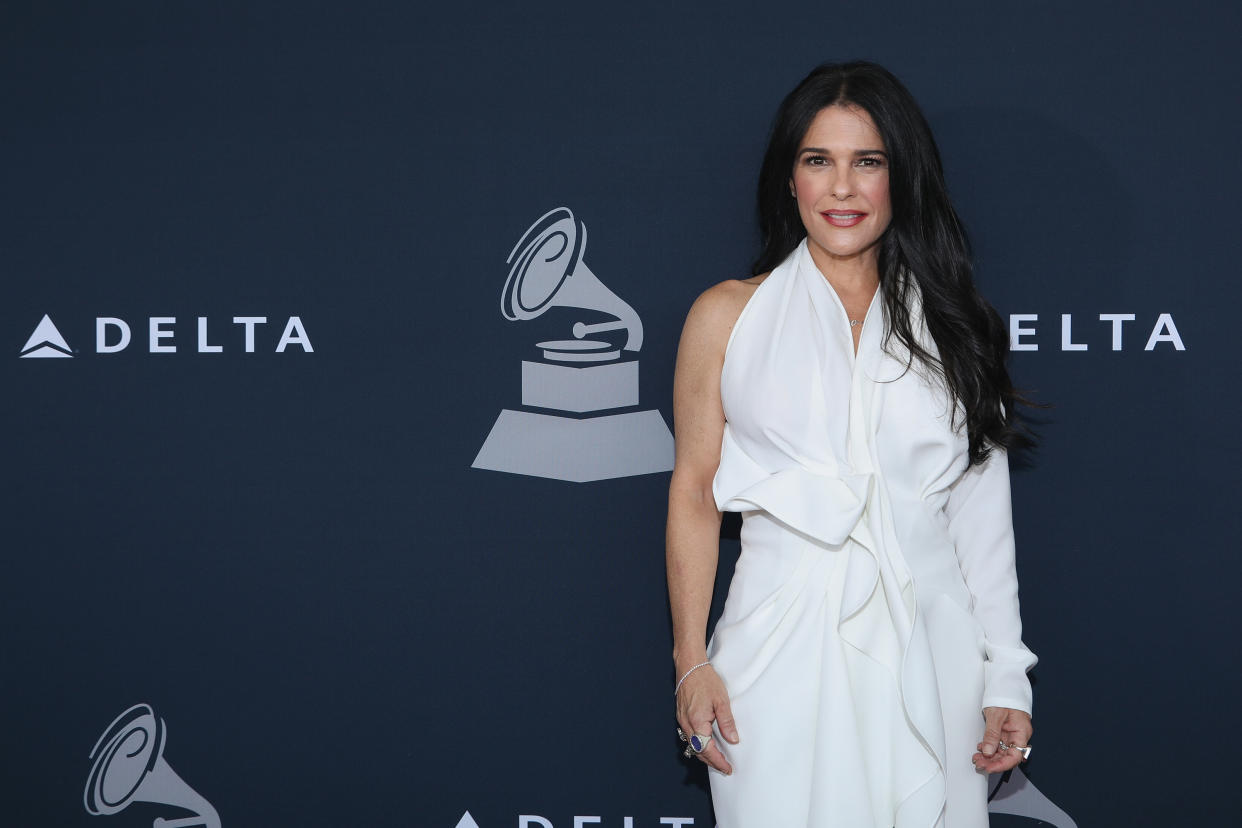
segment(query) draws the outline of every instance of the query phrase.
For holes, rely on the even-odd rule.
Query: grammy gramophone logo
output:
[[[89,755],[93,762],[84,792],[84,806],[92,815],[114,815],[135,802],[153,803],[189,812],[189,816],[153,819],[153,828],[221,828],[220,819],[212,805],[180,778],[163,758],[166,730],[163,720],[157,717],[149,705],[138,704],[121,713],[104,732]]]
[[[673,461],[673,437],[660,413],[656,409],[639,410],[639,364],[637,356],[643,342],[643,327],[637,312],[602,283],[584,262],[587,230],[568,208],[560,207],[545,214],[528,229],[506,260],[510,268],[501,296],[501,314],[511,321],[531,321],[556,306],[582,311],[597,321],[576,321],[569,330],[573,338],[537,342],[538,357],[521,361],[522,409],[503,409],[473,463],[472,467],[577,482],[601,480],[671,470]]]

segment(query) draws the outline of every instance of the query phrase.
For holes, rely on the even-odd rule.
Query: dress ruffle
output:
[[[910,724],[911,750],[894,752],[900,767],[894,768],[897,826],[935,826],[943,807],[945,749],[936,676],[929,641],[919,622],[913,582],[897,548],[877,540],[892,533],[884,528],[874,473],[831,476],[795,465],[770,474],[743,451],[727,428],[714,489],[721,511],[761,511],[827,547],[824,555],[845,555],[844,590],[836,623],[840,638],[888,671],[904,707],[898,715]],[[716,627],[712,653],[728,653],[736,639],[760,635],[765,638],[761,652],[778,652],[794,626],[752,616],[731,627]],[[770,608],[779,607],[782,617],[802,618],[799,604],[823,599],[815,584],[807,581],[814,562],[807,559],[780,596],[775,596]],[[730,673],[729,692],[742,694],[767,663],[762,657]]]

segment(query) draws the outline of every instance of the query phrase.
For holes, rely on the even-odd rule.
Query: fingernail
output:
[[[992,756],[995,752],[995,746],[988,744],[984,745],[981,751],[985,756]]]

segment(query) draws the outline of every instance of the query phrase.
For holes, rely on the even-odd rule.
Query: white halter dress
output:
[[[718,509],[743,512],[742,548],[723,613],[709,647],[711,662],[728,687],[741,743],[717,742],[735,769],[731,776],[710,772],[718,828],[986,828],[986,778],[971,765],[986,705],[1032,710],[1027,672],[1036,658],[1021,642],[1007,456],[996,449],[985,464],[968,468],[968,439],[951,427],[946,392],[916,363],[910,370],[895,338],[883,351],[883,304],[878,290],[863,325],[856,357],[845,308],[815,265],[804,242],[756,289],[730,335],[721,380],[726,426],[714,491]],[[925,348],[936,354],[916,302],[910,313]]]

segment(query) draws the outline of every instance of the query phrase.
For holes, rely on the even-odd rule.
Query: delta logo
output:
[[[314,349],[304,324],[299,316],[288,316],[278,339],[271,335],[277,329],[266,316],[232,316],[231,325],[212,324],[206,316],[197,317],[192,333],[178,327],[178,317],[148,317],[145,327],[147,352],[153,354],[169,354],[183,351],[206,354],[237,350],[253,354],[261,343],[265,350],[275,342],[274,353],[283,353],[292,348],[300,348],[303,353],[313,353]],[[19,352],[19,358],[73,358],[81,352],[71,346],[48,314],[44,314]],[[129,322],[118,317],[96,317],[94,354],[114,354],[128,350],[134,342],[134,331]]]
[[[640,828],[634,817],[625,815],[620,823],[614,820],[607,820],[600,816],[587,816],[577,815],[572,817],[572,828],[603,828],[607,825],[617,826],[617,828]],[[568,820],[563,820],[556,823],[542,816],[527,814],[517,816],[517,828],[561,828],[561,826],[570,824]],[[658,825],[672,828],[693,828],[696,823],[694,817],[661,817]],[[454,828],[481,828],[467,809]],[[653,825],[649,820],[644,824]]]

